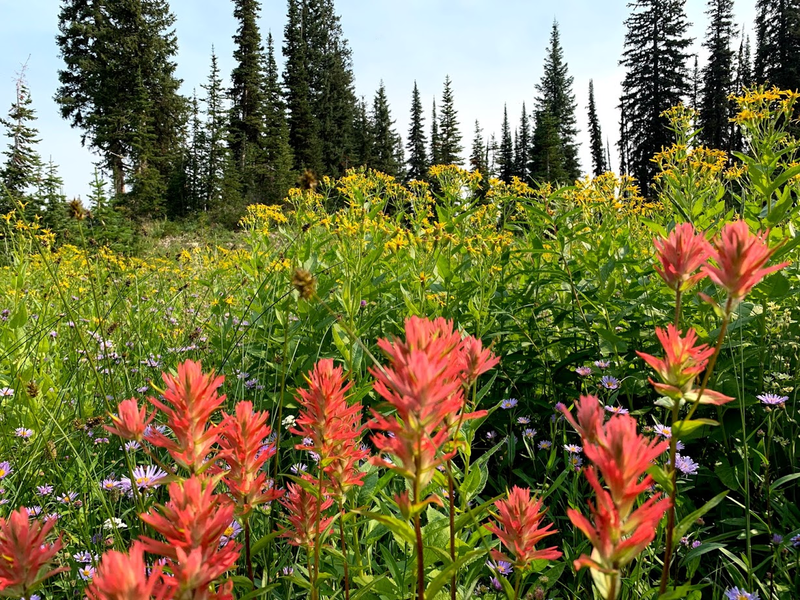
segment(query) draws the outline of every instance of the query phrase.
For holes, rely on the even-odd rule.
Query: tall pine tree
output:
[[[488,178],[487,149],[483,136],[483,131],[478,120],[476,120],[472,146],[469,164],[472,171],[480,172],[486,178]]]
[[[589,85],[588,114],[588,122],[590,138],[590,145],[592,160],[592,172],[594,176],[598,176],[604,173],[608,170],[604,149],[600,124],[596,109],[593,80],[590,80]]]
[[[173,27],[175,20],[166,0],[128,0],[124,2],[108,0],[63,0],[59,16],[59,33],[57,41],[65,67],[59,71],[60,86],[55,94],[62,116],[84,132],[82,142],[87,143],[101,155],[104,165],[112,174],[116,195],[124,194],[126,181],[133,184],[133,193],[124,200],[133,214],[144,215],[162,212],[165,200],[164,192],[173,167],[180,154],[180,144],[187,111],[187,101],[179,93],[180,80],[175,76],[177,47],[177,38]]]
[[[200,181],[200,202],[197,208],[204,211],[213,210],[227,203],[235,203],[238,190],[234,192],[224,185],[226,181],[236,180],[238,189],[238,178],[229,147],[226,142],[229,122],[229,115],[216,54],[212,46],[210,71],[206,83],[201,85],[206,97],[202,98],[205,132],[205,148],[203,154],[202,169]]]
[[[557,120],[548,108],[543,108],[537,112],[532,144],[532,154],[530,168],[533,179],[540,182],[565,183],[569,180],[569,176],[565,169],[566,162],[564,154],[564,145],[559,132],[559,125]]]
[[[529,116],[524,101],[523,103],[517,142],[515,149],[515,161],[514,174],[519,177],[522,181],[527,181],[529,176],[529,158],[531,150],[531,126]]]
[[[263,124],[264,138],[261,155],[261,178],[263,199],[271,203],[280,202],[286,195],[294,179],[292,168],[293,159],[289,139],[289,132],[286,116],[286,109],[283,99],[277,64],[275,59],[273,38],[270,31],[267,40],[267,51],[263,94]]]
[[[687,37],[688,24],[684,9],[685,0],[636,0],[629,5],[633,11],[625,22],[627,29],[623,54],[620,64],[626,69],[620,101],[621,118],[619,146],[623,170],[637,179],[644,193],[648,193],[655,171],[655,166],[650,159],[663,148],[670,145],[670,135],[665,118],[661,116],[662,112],[681,102],[690,90],[686,69],[688,57],[687,50],[692,41]]]
[[[463,148],[461,144],[462,138],[459,127],[457,112],[455,108],[451,81],[450,77],[446,75],[441,104],[441,111],[439,121],[439,163],[444,164],[463,165],[463,159],[461,155]]]
[[[758,0],[756,6],[756,50],[754,70],[756,82],[784,89],[796,90],[800,89],[800,0]]]
[[[540,130],[538,137],[534,136],[532,148],[533,162],[542,165],[547,165],[546,171],[549,175],[542,171],[535,172],[534,177],[554,182],[553,174],[563,174],[563,179],[557,180],[563,183],[570,183],[580,176],[580,167],[578,157],[575,95],[572,90],[573,78],[568,73],[568,66],[564,59],[560,38],[558,23],[554,21],[544,63],[544,72],[540,82],[536,87],[538,94],[536,100],[537,126]],[[556,138],[540,128],[548,128],[553,125],[561,145],[560,151],[553,155],[552,148],[540,145],[545,139],[549,145]],[[559,166],[552,165],[550,161],[559,154],[564,162]],[[546,153],[547,157],[536,155]]]
[[[439,131],[439,123],[437,115],[436,102],[434,98],[432,107],[431,126],[431,136],[430,140],[431,150],[431,165],[437,165],[442,164],[441,151],[441,141]]]
[[[400,138],[395,129],[384,85],[382,80],[373,101],[372,120],[373,143],[371,167],[394,177],[398,177],[401,165],[398,161],[398,148],[401,144]]]
[[[362,97],[357,103],[354,125],[354,160],[356,165],[363,166],[369,166],[372,161],[373,139],[373,129],[369,111],[368,111],[366,99]]]
[[[39,179],[43,164],[37,148],[39,142],[38,131],[34,126],[36,116],[23,68],[16,80],[16,90],[15,97],[6,119],[0,119],[0,123],[6,128],[6,135],[9,139],[8,147],[3,153],[6,158],[0,172],[0,180],[2,184],[0,191],[0,214],[5,214],[16,207],[16,201],[22,201]]]
[[[504,105],[504,117],[501,130],[501,138],[498,159],[498,175],[501,180],[507,183],[510,183],[515,171],[514,166],[515,160],[514,149],[508,117],[507,107]]]
[[[426,145],[427,141],[424,128],[424,119],[423,108],[417,84],[415,80],[412,96],[412,102],[410,118],[410,125],[406,147],[408,151],[408,163],[407,178],[410,180],[423,180],[427,174],[428,164]]]
[[[700,104],[699,124],[701,128],[700,136],[703,143],[711,147],[731,151],[731,135],[730,119],[732,115],[732,106],[728,96],[735,92],[734,69],[734,52],[731,46],[733,31],[733,0],[709,0],[706,13],[709,17],[709,24],[704,45],[709,51],[708,61],[702,71],[702,98]]]

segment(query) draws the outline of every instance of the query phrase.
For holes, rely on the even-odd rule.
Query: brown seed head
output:
[[[302,298],[308,300],[314,296],[316,288],[316,280],[310,272],[304,269],[298,268],[293,272],[292,284]]]

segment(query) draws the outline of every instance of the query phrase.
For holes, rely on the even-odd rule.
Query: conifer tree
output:
[[[756,82],[784,89],[796,90],[800,88],[800,0],[756,0],[756,49],[754,71]]]
[[[295,170],[301,173],[308,169],[318,175],[322,175],[322,148],[319,136],[319,127],[312,109],[311,84],[307,54],[307,45],[304,35],[305,11],[305,3],[300,0],[288,0],[287,23],[285,27],[283,54],[285,61],[283,80],[285,91],[285,100],[288,113],[289,141],[293,153]]]
[[[373,142],[371,167],[394,177],[398,176],[401,165],[397,162],[397,148],[400,143],[400,139],[394,127],[394,121],[391,117],[391,113],[384,85],[382,80],[373,101],[372,118],[372,136]]]
[[[203,175],[206,169],[208,149],[207,130],[200,117],[199,101],[194,90],[191,102],[190,137],[190,144],[186,158],[186,185],[184,202],[172,214],[183,214],[188,211],[195,211],[200,208],[202,195]]]
[[[123,195],[126,182],[133,183],[132,192],[124,201],[133,214],[143,215],[162,212],[165,201],[164,193],[174,165],[180,154],[180,144],[187,111],[187,102],[179,93],[180,80],[175,76],[177,47],[177,38],[173,28],[175,20],[166,0],[129,0],[122,2],[107,0],[63,0],[59,16],[59,33],[57,40],[65,66],[59,73],[60,86],[55,94],[62,116],[84,132],[82,139],[101,155],[104,165],[112,174],[115,194]]]
[[[515,161],[513,141],[512,140],[508,118],[507,107],[504,105],[504,117],[501,130],[501,138],[498,159],[498,175],[501,180],[507,183],[510,183],[515,171],[514,166]]]
[[[270,31],[267,38],[267,51],[263,95],[263,124],[264,138],[261,155],[260,179],[261,183],[262,201],[278,203],[285,197],[294,179],[292,168],[293,159],[289,139],[289,132],[277,65],[275,58],[273,38]]]
[[[709,0],[706,13],[709,17],[709,24],[704,45],[709,51],[709,57],[702,74],[702,98],[699,109],[700,138],[706,146],[730,151],[732,106],[728,96],[735,92],[734,71],[734,52],[731,47],[731,41],[733,34],[733,0]]]
[[[217,57],[212,46],[210,71],[206,83],[200,86],[205,92],[205,96],[202,100],[205,132],[204,138],[205,144],[200,181],[200,201],[197,209],[205,211],[215,209],[227,203],[236,203],[235,198],[239,193],[228,193],[232,190],[222,184],[226,179],[237,178],[237,170],[230,156],[230,149],[226,143],[229,118]]]
[[[557,181],[570,183],[580,175],[580,167],[578,157],[576,115],[576,101],[572,90],[573,78],[568,73],[568,65],[564,61],[559,32],[558,23],[553,22],[550,38],[544,63],[544,72],[540,82],[536,87],[538,94],[536,100],[537,126],[540,130],[540,136],[534,136],[532,147],[533,162],[542,165],[548,165],[546,172],[553,174],[563,174],[564,179]],[[560,151],[554,154],[551,147],[537,145],[545,140],[548,144],[556,139],[548,130],[552,124],[556,129],[557,137],[562,145]],[[560,167],[550,164],[556,154],[561,156],[564,162]],[[534,175],[539,178],[544,178],[544,171],[539,171]],[[557,180],[547,178],[552,182]]]
[[[483,131],[478,120],[476,120],[471,153],[469,162],[471,170],[479,172],[486,178],[488,178],[487,149],[483,136]]]
[[[6,130],[6,135],[9,139],[8,147],[3,153],[6,158],[0,171],[0,180],[2,184],[0,191],[0,214],[5,214],[16,207],[16,202],[24,200],[39,179],[42,166],[42,161],[37,149],[39,141],[38,131],[34,126],[36,115],[23,69],[16,79],[16,93],[7,118],[0,121]]]
[[[523,102],[517,143],[515,146],[515,161],[514,174],[519,177],[522,181],[527,181],[529,176],[529,158],[531,150],[531,128],[530,121],[526,107],[525,102]]]
[[[741,32],[739,49],[737,54],[736,67],[735,94],[743,94],[744,89],[753,85],[752,57],[750,40],[749,35],[744,34],[744,26]]]
[[[234,54],[235,66],[231,74],[229,143],[234,162],[239,172],[246,195],[257,194],[255,168],[261,161],[261,149],[263,142],[264,75],[262,57],[264,51],[258,24],[261,3],[257,0],[234,0],[234,16],[239,24],[234,40],[235,45]]]
[[[454,101],[452,87],[452,83],[450,77],[446,76],[442,97],[440,118],[439,123],[439,157],[441,164],[449,164],[459,165],[463,164],[463,159],[461,155],[463,148],[461,144],[462,138],[457,117],[457,112],[454,106]]]
[[[662,148],[670,145],[671,136],[665,118],[660,115],[667,109],[680,103],[690,90],[686,69],[688,56],[687,49],[691,42],[687,35],[688,24],[684,9],[685,0],[636,0],[628,5],[633,10],[625,22],[627,29],[623,54],[620,63],[625,69],[620,105],[621,116],[619,148],[624,171],[637,179],[643,192],[647,194],[655,172],[655,166],[651,159]]]
[[[437,116],[436,103],[435,98],[433,101],[431,123],[431,137],[430,141],[431,147],[431,165],[437,165],[442,164],[441,151],[441,142],[439,132],[439,124]]]
[[[494,132],[492,133],[486,143],[486,156],[487,178],[496,176],[497,171],[497,160],[498,146]]]
[[[354,124],[354,164],[362,166],[366,166],[370,165],[372,161],[373,139],[373,127],[365,98],[361,97],[356,106],[356,112]]]
[[[42,170],[42,176],[38,187],[36,204],[42,208],[43,215],[42,220],[44,225],[56,234],[57,238],[62,237],[69,224],[69,218],[66,198],[63,193],[63,180],[58,173],[58,169],[51,157],[47,164]]]
[[[699,110],[700,104],[700,99],[702,84],[701,79],[701,75],[699,67],[698,57],[695,53],[693,56],[693,66],[691,70],[690,89],[690,94],[688,100],[688,106],[696,110]]]
[[[412,101],[409,132],[406,147],[408,151],[408,163],[407,178],[410,180],[423,180],[427,174],[428,164],[426,148],[426,137],[424,129],[424,119],[423,108],[417,84],[415,80],[412,96]]]
[[[550,111],[545,108],[537,112],[532,144],[532,156],[530,168],[532,178],[537,181],[558,184],[571,183],[569,175],[565,169],[567,162],[564,155],[564,144],[559,133],[558,121]]]
[[[598,116],[596,110],[593,80],[590,80],[589,85],[588,114],[588,122],[590,138],[590,144],[592,160],[592,172],[594,176],[598,176],[606,172],[608,169],[602,138],[602,134]]]

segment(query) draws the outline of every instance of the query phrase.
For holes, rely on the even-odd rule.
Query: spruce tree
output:
[[[394,121],[391,117],[391,113],[384,85],[382,80],[373,101],[372,116],[372,136],[373,142],[371,167],[394,177],[398,176],[401,165],[397,160],[397,148],[400,143],[399,137],[394,127]]]
[[[186,185],[184,203],[173,213],[182,214],[188,211],[196,211],[201,207],[202,197],[203,175],[206,169],[208,144],[205,124],[201,121],[199,103],[196,93],[194,90],[191,102],[190,135],[190,146],[187,153],[186,162]]]
[[[188,103],[179,93],[180,80],[175,76],[177,47],[177,38],[173,27],[175,20],[166,0],[63,0],[59,16],[59,34],[56,39],[66,67],[58,72],[60,84],[55,98],[60,106],[62,116],[83,131],[82,143],[87,143],[101,155],[104,165],[112,174],[116,195],[124,194],[126,181],[133,184],[132,193],[124,201],[132,213],[140,215],[162,212],[164,201],[163,195],[174,164],[180,154],[180,144]]]
[[[230,149],[226,143],[229,123],[229,113],[222,84],[217,57],[212,46],[210,71],[206,83],[201,86],[206,96],[202,99],[205,131],[205,144],[200,182],[200,202],[197,208],[204,211],[213,210],[227,203],[236,203],[236,194],[228,194],[229,189],[222,184],[227,178],[238,178],[234,162],[230,157]]]
[[[472,171],[480,172],[486,179],[488,176],[487,152],[486,144],[483,137],[483,132],[478,120],[476,120],[472,146],[469,164]]]
[[[518,142],[515,146],[515,159],[514,174],[519,177],[522,181],[527,181],[529,176],[529,158],[531,150],[531,127],[529,118],[525,103],[523,101],[518,138]]]
[[[431,126],[431,136],[430,140],[431,148],[431,165],[437,165],[442,164],[441,151],[441,142],[439,132],[439,124],[437,116],[436,103],[434,98],[432,107]]]
[[[556,118],[547,108],[537,111],[532,143],[532,155],[530,167],[532,178],[539,182],[548,182],[556,184],[572,183],[570,177],[565,168],[567,162],[564,155],[564,145],[559,132],[559,124]]]
[[[440,154],[439,159],[441,164],[454,165],[463,165],[463,159],[461,155],[463,148],[461,144],[462,138],[457,117],[457,112],[454,105],[451,77],[446,76],[442,97],[441,108],[441,112],[439,122],[439,150]]]
[[[693,66],[691,71],[690,88],[690,94],[688,100],[688,106],[696,110],[699,110],[701,90],[702,86],[701,77],[701,73],[699,67],[698,57],[695,53],[693,57]]]
[[[504,117],[501,130],[501,138],[498,159],[498,175],[501,180],[507,183],[510,183],[515,171],[514,166],[515,162],[514,149],[508,118],[507,107],[504,105]]]
[[[428,164],[426,148],[427,141],[424,129],[424,119],[423,108],[417,84],[415,80],[412,96],[412,102],[410,118],[410,127],[406,147],[408,151],[408,163],[407,178],[410,180],[423,180],[427,174]]]
[[[283,80],[285,91],[285,100],[288,113],[289,142],[294,158],[294,169],[301,173],[308,169],[320,176],[323,170],[322,157],[322,148],[319,136],[319,127],[312,109],[311,87],[306,42],[304,35],[305,11],[305,3],[300,0],[288,0],[287,23],[285,27],[283,54],[285,61]]]
[[[709,57],[702,74],[702,98],[699,109],[700,138],[704,144],[711,147],[730,151],[732,106],[728,96],[735,92],[734,70],[733,66],[734,52],[731,47],[731,41],[733,34],[733,0],[709,0],[706,13],[710,20],[704,45],[709,50]]]
[[[267,39],[267,51],[263,91],[262,95],[264,103],[262,108],[264,140],[262,146],[260,171],[259,175],[263,200],[272,203],[278,203],[285,197],[295,178],[292,172],[293,159],[289,139],[289,132],[277,65],[274,53],[274,45],[271,32]]]
[[[63,193],[63,180],[58,173],[58,169],[51,157],[47,164],[42,170],[42,176],[38,187],[36,204],[42,207],[43,213],[42,221],[44,226],[48,228],[56,234],[57,238],[62,238],[70,223],[66,198]]]
[[[539,164],[549,164],[554,155],[551,148],[537,145],[537,141],[548,140],[547,144],[554,139],[553,135],[542,136],[541,125],[549,128],[552,123],[556,128],[557,136],[562,146],[557,154],[563,157],[564,164],[559,167],[551,166],[546,171],[550,173],[563,173],[564,179],[559,182],[571,182],[580,176],[580,168],[578,156],[575,95],[572,90],[573,78],[568,73],[568,65],[564,61],[559,32],[558,23],[554,21],[544,63],[544,73],[536,89],[538,93],[536,100],[537,127],[540,127],[540,136],[533,141],[532,154],[537,155],[545,152],[548,156],[539,156],[533,161]],[[538,177],[543,177],[543,171],[538,171]]]
[[[594,80],[590,80],[589,85],[588,114],[588,122],[590,138],[590,144],[592,160],[592,172],[594,176],[598,176],[606,172],[608,169],[602,137],[601,129],[596,110],[593,81]]]
[[[754,71],[756,82],[784,89],[795,90],[800,89],[800,0],[756,0],[756,32],[757,38]]]
[[[264,77],[262,60],[263,50],[258,23],[261,3],[256,0],[234,0],[234,16],[238,23],[238,29],[233,38],[235,46],[234,53],[235,66],[231,74],[229,142],[234,162],[239,171],[246,194],[258,193],[253,189],[256,185],[254,167],[261,162],[261,147],[263,143],[263,106]]]
[[[370,165],[372,161],[373,139],[373,127],[367,105],[366,99],[362,97],[357,103],[354,125],[354,164],[361,166],[366,166]]]
[[[633,11],[625,22],[627,29],[623,54],[620,64],[626,69],[620,101],[621,118],[619,147],[624,171],[637,179],[644,194],[648,193],[656,168],[651,160],[656,153],[672,142],[666,119],[660,115],[667,109],[680,103],[690,90],[686,69],[688,57],[687,49],[691,42],[687,35],[688,24],[684,9],[685,0],[636,0],[629,5]]]
[[[741,32],[739,49],[737,54],[736,67],[735,92],[737,95],[743,93],[744,89],[753,85],[752,55],[751,50],[751,45],[749,35],[744,34],[744,26]]]
[[[33,108],[30,92],[26,82],[24,68],[16,80],[16,90],[15,97],[6,119],[0,119],[0,123],[5,127],[9,141],[7,149],[3,153],[6,158],[0,172],[0,180],[2,184],[0,191],[0,215],[5,214],[16,207],[16,203],[25,199],[39,179],[43,164],[37,148],[39,142],[38,131],[33,125],[36,119],[36,114]]]

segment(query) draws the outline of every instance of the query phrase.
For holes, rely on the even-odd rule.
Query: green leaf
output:
[[[796,473],[787,475],[780,478],[773,482],[770,487],[770,491],[773,492],[778,488],[784,484],[794,480],[800,478],[800,473]]]
[[[408,543],[412,545],[416,544],[416,534],[409,524],[401,520],[391,516],[373,512],[366,511],[354,510],[354,512],[370,519],[377,521],[386,527],[402,542]]]
[[[250,600],[261,597],[266,595],[279,586],[280,584],[276,582],[260,588],[258,588],[244,595],[238,596],[239,600]],[[242,577],[237,577],[238,579]],[[248,583],[250,583],[248,579]]]
[[[698,429],[705,426],[718,426],[719,422],[709,419],[702,418],[700,419],[684,420],[673,423],[672,428],[672,432],[678,439],[682,439]]]
[[[709,585],[707,584],[698,584],[694,585],[688,585],[680,586],[676,588],[658,596],[658,600],[699,600],[702,596],[699,590],[703,589]]]

